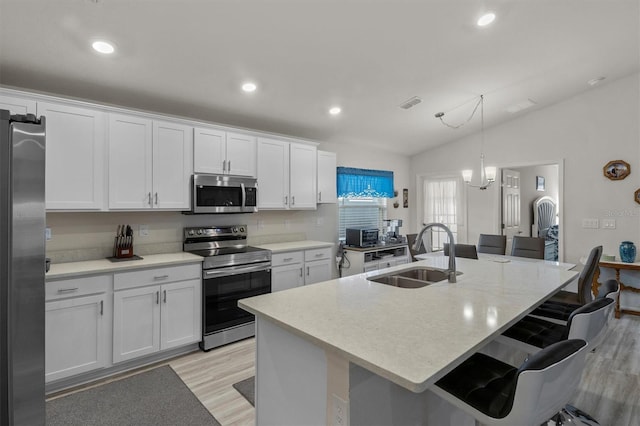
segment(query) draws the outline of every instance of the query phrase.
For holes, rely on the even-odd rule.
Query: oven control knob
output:
[[[239,230],[241,233],[245,232],[245,228],[244,227],[240,227]]]
[[[203,234],[203,230],[202,229],[198,229],[197,233],[198,235],[202,235]]]
[[[233,227],[232,230],[233,233],[237,233],[238,232],[238,228],[237,227]]]
[[[194,230],[189,230],[188,233],[188,235],[193,236],[195,234]]]

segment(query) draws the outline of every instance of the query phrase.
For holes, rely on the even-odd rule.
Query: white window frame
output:
[[[340,241],[345,241],[345,228],[355,226],[369,226],[377,228],[381,233],[384,225],[382,221],[387,219],[388,205],[387,198],[359,197],[350,198],[348,197],[338,197],[338,237]],[[358,221],[352,221],[346,220],[342,217],[344,209],[355,209],[359,207],[369,207],[367,208],[377,207],[378,209],[377,219],[366,222]]]

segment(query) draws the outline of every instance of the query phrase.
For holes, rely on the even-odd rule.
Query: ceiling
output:
[[[607,77],[600,85],[640,71],[640,0],[425,0],[421,1],[389,0],[199,0],[0,0],[0,81],[1,85],[23,88],[322,141],[374,146],[408,156],[479,130],[479,115],[458,131],[443,126],[433,115],[442,110],[445,121],[458,125],[470,116],[478,96],[485,94],[485,123],[491,126],[591,89],[586,81],[599,77]],[[90,42],[101,37],[116,43],[116,53],[108,57],[91,51]],[[483,29],[474,22],[488,8],[498,15],[494,23]],[[537,104],[526,110],[511,114],[507,109],[530,98]],[[257,82],[258,90],[250,95],[239,90],[245,79]],[[424,101],[409,110],[398,106],[415,95]],[[332,117],[327,111],[333,105],[341,105],[343,113]]]

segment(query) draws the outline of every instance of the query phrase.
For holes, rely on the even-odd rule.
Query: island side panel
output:
[[[256,362],[256,424],[263,426],[274,425],[304,425],[308,424],[327,425],[327,364],[324,350],[264,319],[256,316],[257,357]]]

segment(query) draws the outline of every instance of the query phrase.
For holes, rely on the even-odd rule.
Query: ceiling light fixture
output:
[[[479,185],[471,184],[473,174],[473,170],[468,169],[462,171],[463,180],[468,186],[484,190],[488,188],[495,180],[497,171],[496,167],[485,167],[484,162],[485,157],[483,152],[484,146],[484,95],[481,95],[472,112],[468,119],[464,122],[458,125],[454,126],[447,123],[443,120],[444,112],[439,112],[435,114],[435,117],[439,119],[442,123],[448,127],[455,129],[461,128],[465,124],[469,122],[474,116],[479,106],[480,107],[481,123],[481,138],[480,161],[480,178]]]
[[[477,20],[477,25],[481,27],[482,27],[486,26],[490,24],[495,20],[496,16],[493,12],[488,12],[484,14]]]
[[[255,83],[251,82],[247,82],[242,85],[242,90],[245,92],[249,93],[253,92],[257,89],[257,85]]]
[[[92,43],[92,48],[96,51],[103,54],[111,54],[115,52],[115,48],[113,44],[109,42],[102,40],[97,40]]]
[[[329,109],[329,113],[332,115],[337,115],[341,113],[341,108],[337,106],[335,106]]]

